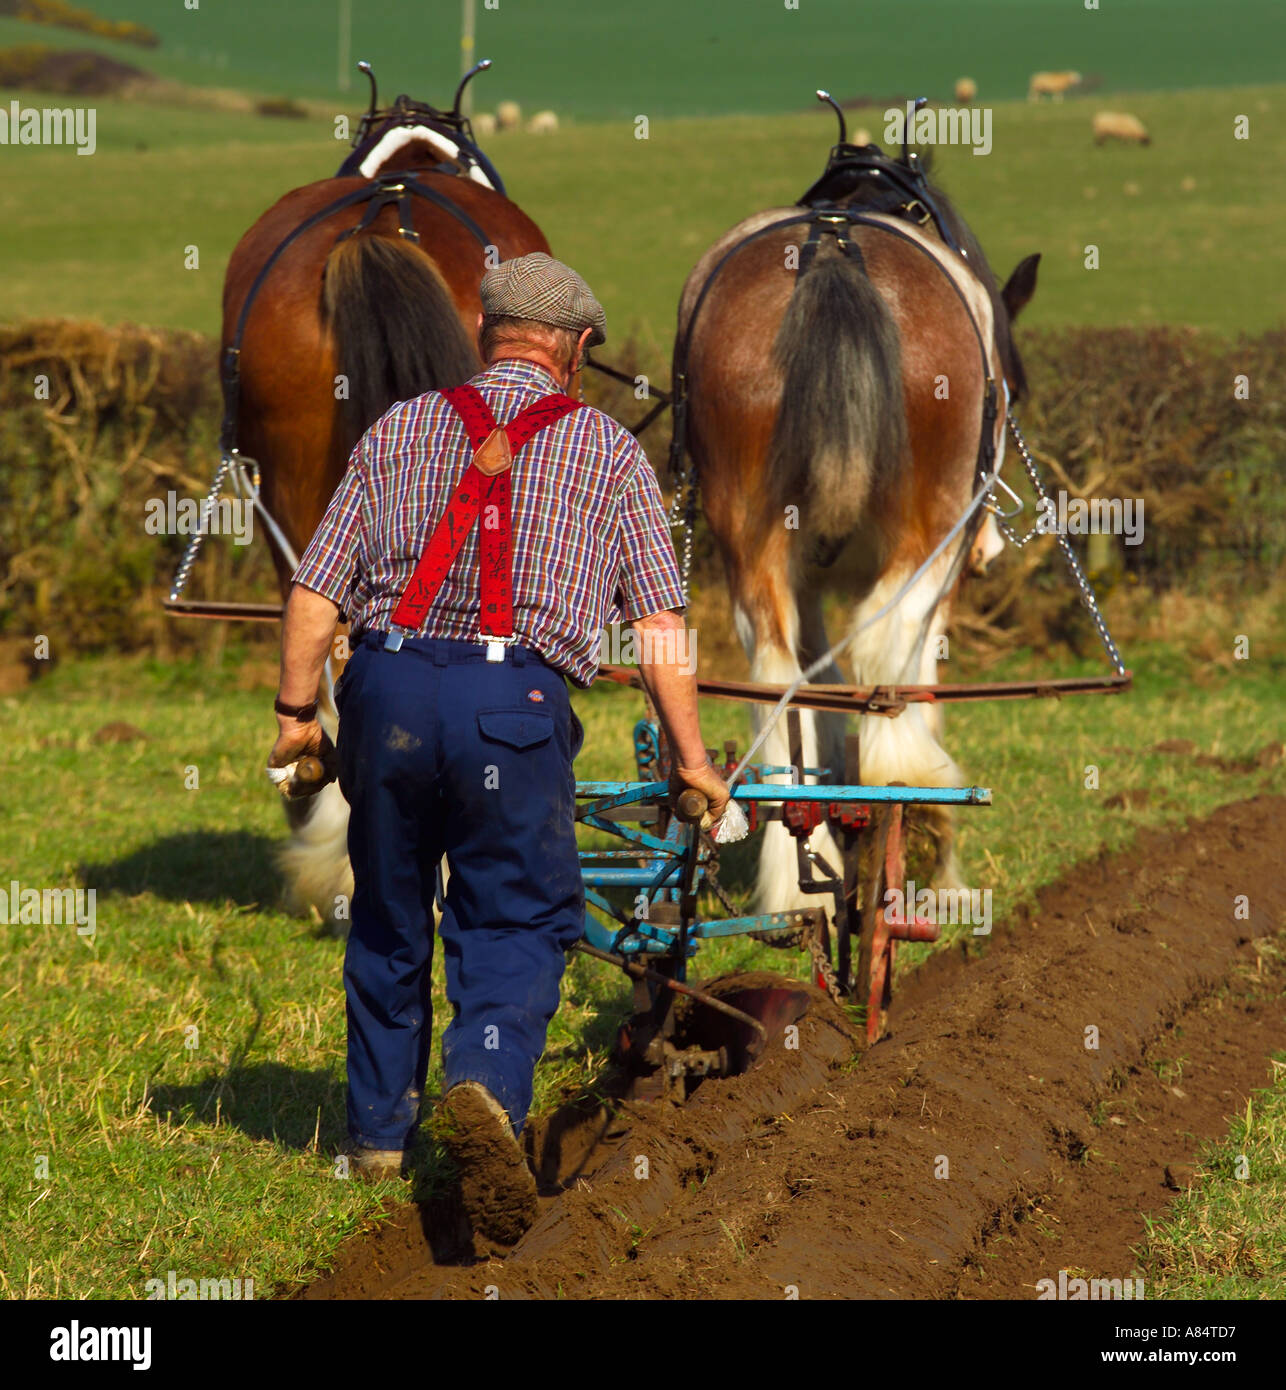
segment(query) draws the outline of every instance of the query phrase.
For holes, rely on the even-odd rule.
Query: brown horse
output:
[[[724,562],[737,628],[757,681],[788,683],[830,649],[821,611],[825,588],[851,597],[850,634],[880,610],[918,569],[964,511],[977,487],[981,442],[989,435],[998,468],[1004,444],[1004,382],[1012,400],[1022,396],[1026,381],[1008,327],[1034,290],[1038,256],[1025,259],[1000,292],[975,239],[941,192],[924,183],[943,225],[889,198],[889,180],[835,177],[811,205],[859,212],[870,222],[825,225],[810,247],[804,207],[774,208],[741,221],[706,252],[686,281],[679,312],[676,372],[687,368],[688,442],[707,518]],[[887,615],[857,635],[848,650],[858,684],[935,682],[952,596],[965,559],[983,565],[1001,546],[988,514],[980,527],[966,529]],[[939,707],[914,703],[897,718],[864,717],[860,726],[862,782],[958,786],[960,771],[942,746]],[[812,905],[798,890],[795,848],[782,825],[773,825],[763,837],[758,889],[760,911]],[[803,764],[828,767],[842,781],[844,715],[801,715]],[[925,808],[937,852],[936,878],[946,886],[957,878],[947,808]],[[778,724],[762,749],[765,763],[790,763],[784,727]],[[841,852],[824,824],[809,843],[838,871]],[[983,419],[987,378],[996,382],[998,415]],[[886,159],[876,148],[840,145],[861,160]],[[844,679],[834,661],[814,680],[839,683]]]
[[[527,252],[550,250],[540,228],[494,186],[499,180],[473,146],[468,126],[455,115],[400,97],[391,109],[367,115],[356,150],[337,176],[292,191],[261,216],[237,245],[228,266],[224,289],[225,450],[233,446],[261,466],[260,503],[282,534],[270,537],[282,595],[362,433],[396,402],[467,380],[481,368],[475,337],[480,281],[488,266]],[[333,783],[317,797],[286,804],[294,836],[281,857],[291,902],[331,917],[353,886],[346,853],[347,805]],[[336,733],[329,681],[323,684],[323,721]]]

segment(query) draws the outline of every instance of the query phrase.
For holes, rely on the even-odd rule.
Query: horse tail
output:
[[[890,311],[856,258],[836,253],[819,255],[797,284],[775,339],[774,357],[784,376],[784,388],[771,446],[768,475],[778,510],[792,503],[800,507],[800,533],[812,540],[815,558],[831,560],[871,505],[887,493],[907,450],[907,428],[903,395],[900,334]]]
[[[447,284],[431,257],[407,239],[359,234],[337,243],[325,263],[322,300],[323,318],[336,344],[340,369],[350,388],[345,415],[356,439],[397,401],[411,399],[431,390],[463,383],[482,366],[475,346],[463,326]]]

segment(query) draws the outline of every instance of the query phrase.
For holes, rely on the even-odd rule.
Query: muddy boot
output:
[[[531,1225],[537,1212],[536,1184],[504,1108],[481,1083],[465,1082],[453,1086],[438,1106],[438,1134],[459,1172],[463,1205],[475,1231],[498,1244],[513,1245]]]

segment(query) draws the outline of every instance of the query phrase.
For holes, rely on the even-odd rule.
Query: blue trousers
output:
[[[454,1014],[443,1035],[444,1084],[479,1081],[502,1103],[519,1132],[531,1105],[533,1076],[558,999],[566,953],[584,931],[584,895],[575,841],[573,761],[583,737],[562,676],[525,648],[508,647],[504,662],[488,663],[478,643],[409,637],[398,653],[383,651],[383,633],[368,633],[349,661],[337,690],[339,782],[351,809],[347,842],[355,881],[344,973],[347,1004],[348,1127],[353,1140],[388,1151],[409,1148],[418,1124],[431,1040],[430,974],[437,865],[445,854],[450,872],[438,933],[444,946],[447,995]]]

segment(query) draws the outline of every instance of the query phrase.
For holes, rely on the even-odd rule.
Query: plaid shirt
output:
[[[591,682],[598,667],[600,636],[604,624],[686,606],[658,483],[640,447],[630,434],[601,411],[585,406],[538,433],[514,458],[511,475],[514,637],[583,687]],[[294,582],[325,596],[352,620],[354,637],[369,629],[386,630],[411,573],[473,455],[460,418],[438,392],[396,405],[365,433],[294,576]],[[479,572],[475,524],[425,618],[418,635],[476,640],[480,629]],[[472,380],[502,425],[528,405],[559,388],[549,371],[524,359],[501,359]]]

